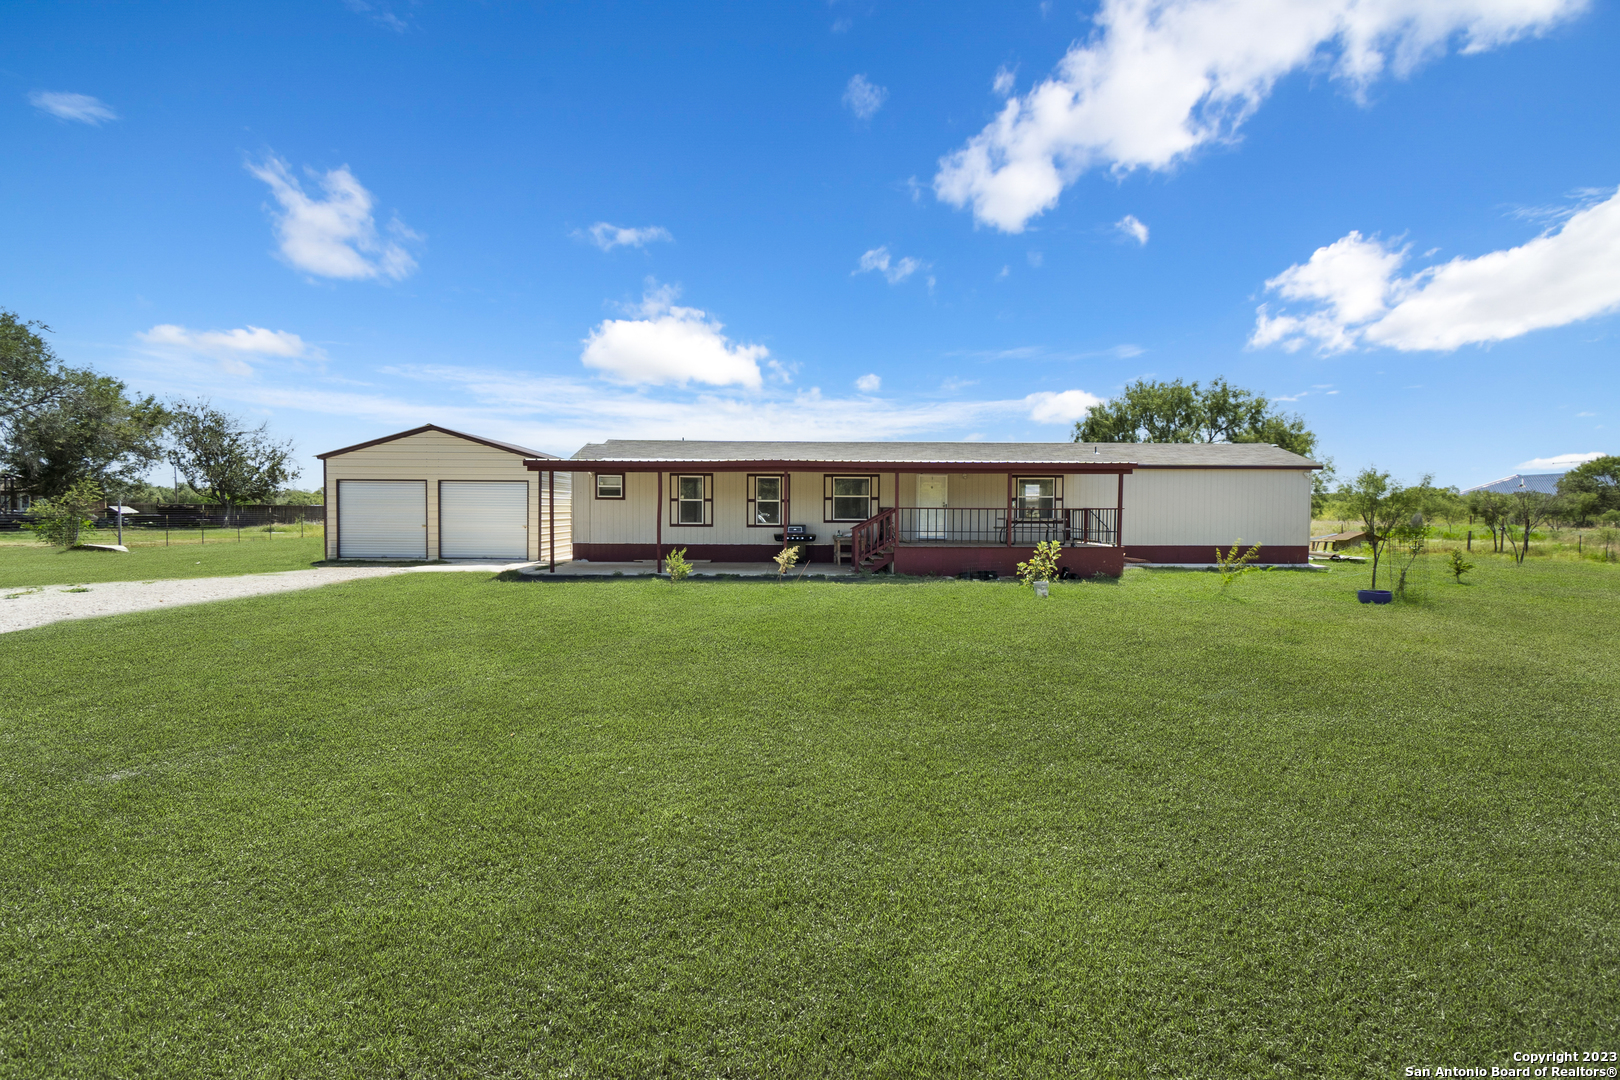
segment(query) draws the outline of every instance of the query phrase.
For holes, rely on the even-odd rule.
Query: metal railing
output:
[[[976,508],[903,508],[893,511],[897,516],[897,538],[900,544],[941,544],[1032,547],[1041,541],[1056,541],[1067,545],[1090,544],[1112,546],[1118,544],[1118,511],[1115,507],[1056,509],[1038,515],[1014,516],[1009,521],[1006,507]]]

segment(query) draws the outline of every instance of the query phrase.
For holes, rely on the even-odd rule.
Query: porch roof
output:
[[[590,470],[654,471],[672,467],[722,470],[761,469],[871,468],[890,472],[900,466],[956,472],[1001,472],[1021,468],[1056,468],[1068,472],[1129,473],[1138,468],[1320,468],[1314,461],[1267,444],[1153,444],[1044,442],[878,442],[609,440],[580,448],[570,460]],[[561,463],[534,462],[531,469],[557,469]]]

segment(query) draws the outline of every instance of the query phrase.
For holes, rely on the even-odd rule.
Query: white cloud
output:
[[[1567,471],[1589,461],[1605,456],[1602,452],[1591,452],[1587,453],[1570,453],[1531,459],[1514,466],[1519,470],[1537,470],[1547,472],[1558,472]]]
[[[674,288],[651,288],[638,310],[640,318],[603,320],[585,341],[581,361],[617,382],[641,385],[686,385],[692,381],[713,386],[739,386],[758,390],[763,382],[759,362],[769,357],[767,347],[759,345],[735,345],[721,332],[723,325],[698,309],[674,306]]]
[[[842,98],[843,104],[851,110],[858,119],[865,120],[869,119],[882,107],[888,95],[888,89],[871,83],[863,74],[857,74],[849,80]]]
[[[1033,268],[1039,268],[1043,265],[1044,257],[1042,253],[1038,251],[1030,251],[1026,253],[1027,262]]]
[[[599,221],[588,230],[576,231],[575,235],[594,244],[604,251],[609,251],[618,246],[642,247],[651,242],[673,242],[673,237],[668,230],[659,226],[637,227],[622,227]]]
[[[1115,224],[1115,228],[1126,236],[1145,246],[1149,238],[1149,228],[1133,215],[1128,214]]]
[[[1102,403],[1103,399],[1082,390],[1069,390],[1061,392],[1039,392],[1029,395],[1024,399],[1030,408],[1030,418],[1039,423],[1054,423],[1071,424],[1084,417],[1090,408]]]
[[[306,168],[306,173],[318,182],[326,197],[311,199],[282,159],[272,156],[261,163],[248,163],[248,171],[267,184],[280,207],[275,226],[282,255],[292,266],[318,276],[355,280],[385,277],[400,280],[412,273],[418,266],[401,242],[422,239],[396,218],[387,227],[392,239],[380,238],[373,215],[374,197],[345,166],[321,174]]]
[[[1312,341],[1325,354],[1363,346],[1384,346],[1403,351],[1442,351],[1515,338],[1535,330],[1561,326],[1620,310],[1620,194],[1619,190],[1605,201],[1571,214],[1560,227],[1522,245],[1473,258],[1460,257],[1403,278],[1395,276],[1408,252],[1353,232],[1265,283],[1268,290],[1305,307],[1274,315],[1262,304],[1250,344],[1256,347],[1278,344],[1291,352]]]
[[[321,351],[304,342],[298,334],[252,326],[224,331],[197,331],[173,324],[160,324],[147,331],[137,332],[136,337],[161,353],[170,354],[177,352],[199,355],[218,360],[225,369],[236,375],[251,375],[253,369],[244,361],[249,358],[281,358],[285,359],[322,358]]]
[[[1010,69],[1004,65],[997,70],[993,80],[992,87],[995,94],[1004,97],[1011,96],[1016,83],[1016,68]]]
[[[61,119],[81,122],[95,126],[104,122],[119,119],[118,115],[108,106],[95,97],[78,93],[35,91],[28,94],[28,100],[34,107]]]
[[[936,195],[957,207],[971,204],[976,220],[1008,232],[1021,232],[1032,218],[1056,205],[1063,188],[1093,167],[1108,167],[1118,175],[1138,169],[1167,170],[1203,145],[1232,138],[1285,74],[1324,63],[1359,96],[1388,69],[1403,76],[1460,37],[1463,52],[1479,52],[1546,29],[1586,9],[1588,0],[1167,0],[1104,0],[1091,39],[1072,45],[1053,75],[1021,97],[1011,98],[995,119],[959,150],[941,159],[935,182]]]
[[[891,285],[900,283],[917,271],[929,265],[917,259],[909,256],[894,261],[885,245],[878,248],[869,250],[863,254],[853,275],[869,272],[881,272]]]
[[[856,379],[854,384],[857,390],[869,394],[878,392],[881,387],[881,378],[876,374],[869,373]]]

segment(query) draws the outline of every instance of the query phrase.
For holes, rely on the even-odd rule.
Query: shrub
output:
[[[81,530],[92,527],[91,515],[102,503],[102,494],[99,486],[90,480],[79,480],[58,498],[34,501],[30,509],[33,520],[29,526],[43,542],[66,549],[75,546],[79,541]]]
[[[1463,575],[1474,568],[1474,564],[1466,560],[1461,549],[1452,549],[1448,568],[1456,580],[1460,585]]]
[[[671,580],[677,582],[684,580],[692,573],[693,565],[685,558],[686,548],[672,550],[665,558],[665,567]]]
[[[801,552],[800,546],[792,545],[784,547],[782,551],[773,557],[779,568],[779,580],[783,579],[788,572],[798,563]]]
[[[1224,589],[1244,574],[1257,568],[1250,565],[1259,555],[1261,544],[1256,544],[1240,555],[1239,551],[1240,537],[1229,552],[1223,553],[1219,547],[1216,548],[1216,560],[1221,579],[1221,585]]]
[[[1055,581],[1059,575],[1058,560],[1061,555],[1061,542],[1053,540],[1038,542],[1029,561],[1017,563],[1017,575],[1022,586],[1033,588],[1035,581]]]

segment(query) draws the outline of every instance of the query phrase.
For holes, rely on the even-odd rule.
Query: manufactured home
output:
[[[1259,545],[1261,564],[1307,564],[1313,461],[1266,444],[1128,444],[940,442],[755,442],[612,440],[585,446],[569,459],[432,425],[425,426],[322,454],[328,497],[327,556],[334,559],[497,559],[546,563],[639,563],[653,569],[675,548],[694,561],[765,564],[786,545],[802,546],[809,562],[846,563],[858,570],[938,575],[988,570],[1009,575],[1041,540],[1063,545],[1061,565],[1076,575],[1120,574],[1127,562],[1208,564],[1219,547]]]
[[[930,575],[989,570],[1010,574],[1040,540],[1056,540],[1066,548],[1061,564],[1080,575],[1121,573],[1127,560],[1154,563],[1210,563],[1217,547],[1260,544],[1259,563],[1307,564],[1313,461],[1266,444],[1130,444],[938,442],[725,442],[612,440],[586,446],[573,456],[572,554],[589,561],[661,560],[671,548],[683,548],[690,560],[765,562],[786,543],[802,543],[811,562],[849,561],[859,569]],[[528,467],[539,472],[559,467],[553,461],[533,460]]]

